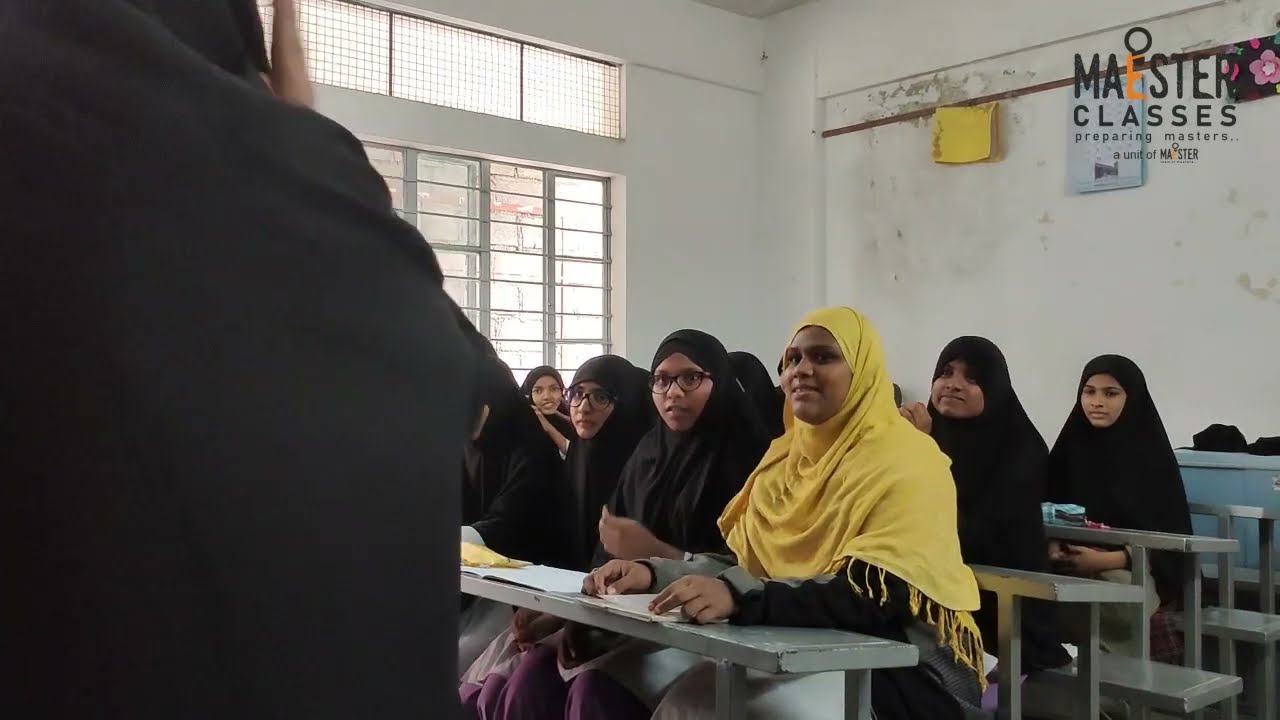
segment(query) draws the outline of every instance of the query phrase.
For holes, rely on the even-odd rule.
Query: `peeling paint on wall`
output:
[[[1260,300],[1266,300],[1270,299],[1280,285],[1280,277],[1272,277],[1264,283],[1255,286],[1249,273],[1240,273],[1236,279],[1236,285],[1254,297]]]

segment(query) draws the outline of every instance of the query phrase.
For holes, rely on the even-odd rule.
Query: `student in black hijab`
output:
[[[729,353],[736,374],[744,390],[755,406],[770,438],[780,437],[785,431],[783,423],[783,409],[785,398],[781,390],[760,360],[752,354],[744,351],[737,351]]]
[[[540,564],[555,558],[558,549],[554,534],[546,525],[546,519],[554,510],[556,486],[561,468],[559,454],[541,431],[508,366],[494,355],[481,359],[483,403],[471,439],[465,445],[462,466],[462,541],[483,545],[507,557]],[[464,595],[458,646],[457,668],[467,669],[511,621],[510,609],[495,602],[477,600]]]
[[[659,420],[644,436],[622,470],[612,502],[599,516],[600,543],[593,567],[615,558],[685,557],[690,553],[722,551],[726,545],[717,523],[722,511],[755,468],[770,442],[756,411],[735,375],[729,355],[718,339],[698,330],[680,330],[666,337],[654,355],[649,383],[653,406],[658,410]],[[607,653],[649,652],[626,638],[570,623],[560,635],[555,651],[549,646],[527,654],[509,680],[487,681],[479,705],[495,707],[500,717],[545,716],[541,711],[551,707],[555,716],[565,708],[568,689],[561,675]]]
[[[558,371],[551,367],[543,365],[530,371],[521,386],[521,392],[530,403],[541,428],[562,455],[566,454],[574,436],[573,425],[569,416],[569,409],[564,396],[566,388],[562,377]]]
[[[1041,513],[1047,467],[1048,448],[1023,408],[1013,388],[1006,360],[996,345],[984,338],[969,336],[954,339],[942,351],[936,364],[928,408],[916,402],[901,413],[931,435],[950,459],[957,492],[959,536],[965,562],[1039,572],[1048,572],[1047,543]],[[1023,613],[1023,672],[1065,665],[1070,659],[1057,637],[1050,605],[1027,601]],[[984,593],[976,619],[988,647],[998,646],[996,596]]]
[[[440,482],[440,469],[458,466],[476,363],[457,326],[433,253],[414,228],[394,216],[386,188],[353,135],[321,115],[272,95],[260,78],[265,49],[252,0],[6,0],[0,7],[0,278],[4,367],[0,382],[0,702],[8,716],[52,720],[92,717],[151,719],[423,717],[450,712],[457,631],[457,586],[458,482]]]
[[[479,422],[471,441],[465,444],[463,467],[463,540],[482,544],[505,556],[533,562],[543,562],[553,550],[544,524],[547,512],[552,508],[552,495],[560,470],[559,457],[554,447],[547,442],[508,366],[495,356],[482,360],[482,380],[484,401]]]
[[[1092,359],[1082,371],[1076,401],[1050,455],[1048,495],[1049,501],[1082,505],[1090,519],[1117,528],[1181,534],[1192,534],[1189,510],[1177,460],[1141,370],[1130,359],[1117,355],[1105,355]],[[1128,570],[1130,559],[1123,548],[1093,548],[1071,545],[1055,549],[1055,562],[1062,571],[1089,576]],[[1168,607],[1180,604],[1184,575],[1180,554],[1152,552],[1150,570],[1161,605]],[[1153,634],[1152,657],[1158,655],[1157,634]],[[1166,655],[1178,654],[1171,648]]]
[[[562,528],[570,533],[570,550],[560,566],[585,571],[592,569],[592,560],[599,541],[598,528],[601,512],[615,492],[620,474],[641,439],[655,423],[656,417],[648,386],[648,374],[617,355],[604,355],[587,361],[576,372],[567,393],[574,429],[579,438],[570,448],[565,460],[564,481],[561,486],[559,506],[567,513]]]
[[[648,374],[621,357],[606,354],[587,361],[576,372],[566,395],[578,438],[570,447],[564,466],[564,473],[554,492],[556,513],[542,526],[542,533],[559,539],[559,552],[550,563],[558,567],[587,571],[593,568],[592,560],[598,541],[598,525],[602,509],[614,492],[620,472],[642,436],[656,420],[648,387]],[[523,655],[565,625],[559,618],[520,608],[510,619],[510,631],[499,635],[465,672],[459,689],[466,717],[493,716],[511,671],[525,659]],[[545,653],[555,649],[549,644]]]
[[[771,442],[757,411],[738,382],[732,363],[721,342],[705,332],[685,329],[671,334],[661,343],[653,359],[650,384],[660,420],[641,441],[624,470],[616,494],[601,519],[601,561],[614,557],[671,557],[682,560],[686,552],[696,553],[722,549],[724,542],[716,522],[727,503],[737,493]]]

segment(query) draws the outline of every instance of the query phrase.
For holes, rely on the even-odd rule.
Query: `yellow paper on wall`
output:
[[[939,163],[962,163],[991,162],[1000,159],[1000,148],[998,103],[991,103],[970,107],[947,107],[936,109],[934,116],[932,147],[932,159]]]
[[[527,567],[529,563],[510,559],[486,547],[466,542],[461,542],[461,564],[466,567],[501,568],[518,568]]]

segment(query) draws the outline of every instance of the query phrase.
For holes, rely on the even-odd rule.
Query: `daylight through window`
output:
[[[416,225],[434,249],[444,272],[446,290],[487,337],[521,382],[529,369],[546,364],[560,369],[567,382],[583,361],[609,351],[609,180],[525,166],[368,143],[366,152],[389,186],[397,212]]]
[[[309,71],[314,82],[614,138],[621,138],[621,68],[617,65],[490,34],[344,0],[297,0]],[[273,17],[272,0],[257,0],[269,42]]]

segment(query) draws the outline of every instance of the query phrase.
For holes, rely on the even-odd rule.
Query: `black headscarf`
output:
[[[651,364],[651,371],[669,356],[681,352],[711,375],[713,387],[703,412],[692,428],[683,432],[672,431],[661,419],[643,437],[623,471],[609,511],[614,515],[638,520],[660,540],[688,552],[719,551],[725,546],[716,522],[727,503],[737,493],[766,450],[770,441],[755,409],[737,381],[729,355],[719,340],[704,332],[686,329],[670,334],[660,345]]]
[[[1140,368],[1129,359],[1118,355],[1104,355],[1091,360],[1084,368],[1076,394],[1076,401],[1050,455],[1049,500],[1084,506],[1089,519],[1118,528],[1182,534],[1192,533],[1189,509],[1177,460]],[[1114,424],[1107,428],[1095,428],[1089,423],[1079,399],[1087,380],[1099,373],[1112,375],[1128,394],[1122,412]],[[1176,602],[1181,596],[1184,576],[1180,555],[1155,551],[1151,559],[1151,569],[1162,603]]]
[[[530,371],[521,386],[521,392],[531,405],[534,385],[541,379],[548,376],[553,378],[562,392],[566,389],[563,378],[559,372],[550,366],[543,365]],[[575,437],[572,424],[567,418],[570,409],[563,398],[557,408],[559,414],[544,415],[562,436],[571,440]]]
[[[736,351],[729,354],[736,374],[744,390],[755,405],[766,430],[771,438],[776,438],[784,434],[783,411],[784,397],[761,361],[753,354],[743,351]]]
[[[986,338],[967,336],[950,341],[939,356],[933,379],[937,380],[951,361],[963,360],[984,395],[984,410],[978,417],[962,420],[943,417],[930,400],[928,408],[932,419],[932,436],[953,463],[951,468],[957,490],[958,522],[962,553],[966,562],[1039,572],[1048,572],[1048,550],[1041,510],[1047,467],[1048,448],[1022,406],[1012,386],[1007,362],[998,347]],[[1027,602],[1024,607],[1023,638],[1023,671],[1061,666],[1069,660],[1055,634],[1051,607],[1045,604]],[[995,595],[983,593],[982,608],[974,615],[989,647],[998,644]]]
[[[565,530],[568,547],[559,560],[558,566],[589,571],[597,544],[601,510],[614,494],[621,471],[640,440],[655,422],[655,411],[648,387],[648,373],[619,356],[605,355],[588,360],[576,372],[570,387],[590,381],[597,383],[614,397],[613,410],[596,435],[589,439],[576,439],[570,446],[564,462],[564,480],[560,485],[558,505],[565,517],[560,529]]]
[[[245,18],[260,37],[252,0],[4,0],[0,10],[0,302],[0,335],[5,341],[0,387],[0,556],[6,622],[0,650],[0,703],[32,718],[423,717],[456,703],[457,612],[457,555],[459,484],[438,474],[459,464],[476,363],[456,324],[434,255],[415,228],[394,216],[387,189],[351,133],[326,117],[273,98],[257,76],[264,48],[237,53]]]
[[[466,444],[463,462],[463,525],[469,525],[483,537],[487,546],[502,554],[528,561],[542,562],[552,549],[538,539],[546,537],[545,517],[553,502],[554,483],[560,472],[559,455],[537,423],[508,366],[495,356],[482,360],[483,403],[490,409],[479,438]]]

